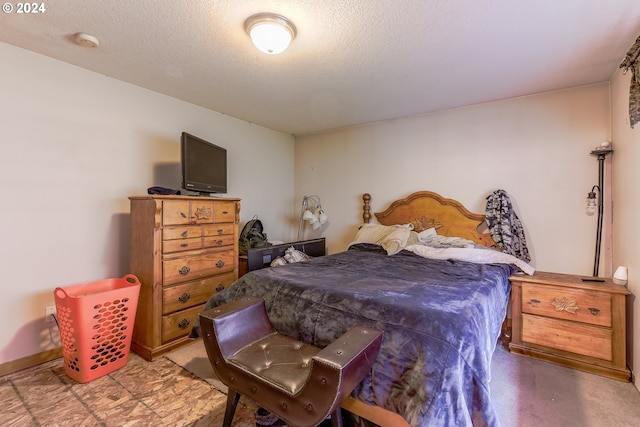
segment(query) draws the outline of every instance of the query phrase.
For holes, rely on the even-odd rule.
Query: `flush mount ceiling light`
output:
[[[251,38],[254,45],[261,51],[268,54],[278,54],[285,51],[291,41],[296,35],[296,28],[293,23],[283,16],[271,13],[260,13],[251,16],[246,20],[244,26],[247,33]]]

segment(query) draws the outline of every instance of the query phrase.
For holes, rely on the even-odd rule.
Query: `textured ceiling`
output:
[[[298,0],[265,1],[255,0],[134,0],[60,0],[45,2],[46,12],[38,14],[3,13],[0,19],[0,41],[23,48],[270,128],[291,134],[305,134],[524,95],[608,81],[640,32],[640,0]],[[280,13],[294,22],[299,32],[285,53],[268,57],[253,47],[242,26],[249,15],[266,11]],[[100,38],[99,48],[84,48],[73,43],[73,33],[85,32]]]

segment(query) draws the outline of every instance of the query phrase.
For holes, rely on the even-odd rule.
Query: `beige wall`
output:
[[[598,164],[590,151],[602,141],[610,138],[609,84],[599,84],[568,90],[512,99],[420,116],[396,119],[338,131],[296,138],[295,152],[296,200],[309,193],[319,195],[331,222],[323,229],[333,252],[346,248],[360,221],[361,193],[372,192],[372,210],[381,211],[390,201],[418,190],[433,190],[446,197],[458,199],[474,212],[484,213],[486,196],[498,188],[508,192],[524,224],[533,265],[542,270],[590,275],[592,271],[595,250],[596,218],[586,214],[586,196],[598,179]],[[314,234],[307,229],[307,236]]]
[[[612,90],[612,139],[614,143],[613,167],[614,219],[613,223],[614,241],[613,252],[614,266],[622,265],[628,267],[628,287],[633,295],[628,298],[628,310],[630,314],[627,325],[630,338],[628,350],[632,358],[632,365],[637,371],[640,366],[640,301],[636,298],[640,291],[640,228],[637,224],[640,210],[640,170],[639,166],[640,156],[640,125],[636,125],[635,129],[630,129],[628,114],[629,90],[631,74],[624,75],[618,70],[611,80]],[[640,389],[640,382],[636,371],[636,386]]]
[[[319,195],[331,220],[321,231],[328,239],[331,253],[341,250],[348,245],[360,222],[361,193],[372,192],[372,211],[381,211],[392,200],[418,190],[430,190],[461,201],[472,211],[484,213],[486,195],[499,187],[508,191],[525,226],[533,265],[539,270],[591,275],[593,267],[596,226],[596,217],[585,214],[586,193],[598,182],[598,161],[590,153],[602,140],[612,141],[615,153],[606,160],[606,199],[608,199],[600,274],[610,276],[612,270],[622,264],[629,268],[629,288],[634,295],[640,292],[637,272],[640,268],[640,230],[636,223],[640,205],[640,168],[640,130],[630,130],[628,123],[628,100],[629,78],[618,71],[610,84],[601,84],[491,103],[416,117],[404,118],[331,132],[296,138],[295,161],[296,201],[311,193]],[[640,305],[633,294],[628,300],[629,363],[634,371],[640,364],[640,315]],[[607,234],[612,234],[614,244],[607,244]],[[306,237],[321,234],[307,229]]]
[[[0,98],[0,181],[3,187],[0,202],[0,269],[2,273],[2,297],[0,303],[0,364],[59,346],[58,329],[44,325],[45,306],[53,305],[53,291],[56,287],[121,276],[128,271],[129,207],[127,196],[146,193],[148,187],[155,185],[180,188],[179,139],[181,131],[188,131],[227,148],[229,163],[229,195],[242,198],[241,220],[246,221],[256,213],[262,218],[272,239],[289,239],[293,234],[286,220],[293,215],[293,137],[245,122],[20,49],[0,43],[2,94]],[[260,159],[259,168],[250,163],[255,158]]]

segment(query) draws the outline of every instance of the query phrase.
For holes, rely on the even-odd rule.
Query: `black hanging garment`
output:
[[[487,197],[486,216],[485,220],[491,236],[501,251],[514,256],[528,263],[531,259],[527,248],[524,230],[520,221],[513,208],[508,195],[504,190],[497,190]]]

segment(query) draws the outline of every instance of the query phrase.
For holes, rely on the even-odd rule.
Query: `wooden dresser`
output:
[[[581,370],[624,381],[630,381],[630,372],[627,366],[626,353],[626,296],[630,293],[625,287],[616,285],[609,278],[602,282],[583,281],[581,276],[542,272],[537,272],[531,276],[517,274],[511,277],[512,285],[512,340],[509,346],[511,352],[538,358]]]
[[[238,275],[238,228],[240,204],[240,199],[185,196],[153,196],[130,197],[131,209],[130,248],[130,272],[139,278],[141,286],[131,349],[149,361],[165,353],[189,342],[188,335],[195,319],[210,296],[228,286],[236,280]]]

